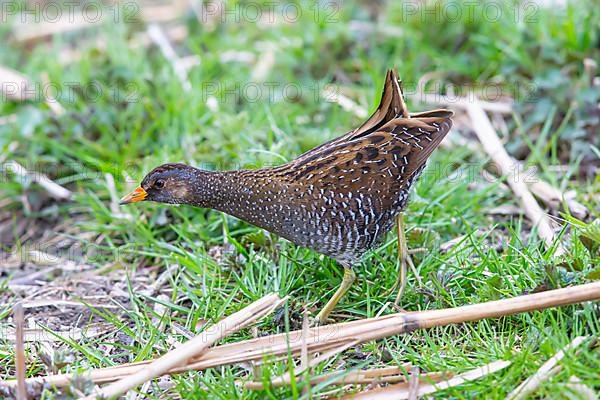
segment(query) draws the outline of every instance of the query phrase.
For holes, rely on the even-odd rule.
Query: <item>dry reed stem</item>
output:
[[[81,13],[74,13],[68,18],[59,18],[57,21],[34,24],[30,23],[24,23],[14,26],[12,34],[15,41],[27,44],[49,39],[54,35],[92,28],[100,28],[110,21],[109,13],[100,14],[97,20],[87,17]],[[182,16],[188,7],[185,1],[176,1],[171,4],[159,5],[142,5],[141,10],[141,19],[147,23],[151,23],[172,21]],[[130,23],[138,22],[137,13],[130,10],[125,10],[121,15],[124,21]]]
[[[308,313],[305,311],[303,315],[302,328],[302,341],[300,357],[300,369],[306,371],[310,371],[307,373],[311,374],[310,369],[309,358],[309,354],[308,350],[307,341],[309,325],[309,320]],[[302,388],[303,395],[308,395],[308,391],[309,387],[305,386]],[[294,376],[298,376],[296,373]]]
[[[54,35],[69,32],[86,28],[99,27],[108,19],[106,17],[102,18],[95,22],[89,21],[81,14],[75,13],[72,19],[62,18],[55,22],[49,22],[37,24],[21,24],[24,26],[13,29],[13,37],[17,42],[26,43],[30,43],[46,39]]]
[[[14,307],[13,311],[15,327],[15,360],[17,387],[17,400],[27,400],[26,375],[26,371],[24,347],[24,311],[22,303],[18,302]]]
[[[115,309],[120,308],[114,304],[102,303],[85,302],[80,301],[66,300],[58,298],[44,298],[42,299],[34,299],[30,300],[24,299],[23,302],[23,307],[27,309],[42,307],[54,307],[59,308],[64,306],[71,307],[77,307],[86,308],[90,307],[108,309]]]
[[[43,174],[36,172],[31,172],[27,170],[19,163],[13,160],[6,163],[5,168],[6,171],[11,171],[22,178],[30,178],[41,186],[52,196],[58,199],[63,199],[67,200],[71,198],[73,192],[55,183]]]
[[[251,82],[262,82],[266,80],[270,76],[272,69],[275,65],[276,61],[276,54],[277,48],[274,43],[266,42],[263,47],[264,48],[258,58],[258,60],[253,69],[251,75]]]
[[[306,367],[302,365],[294,370],[293,377],[298,377],[308,369],[317,365],[321,362],[327,360],[335,355],[340,353],[360,343],[353,341],[320,354],[308,362]],[[285,374],[271,379],[270,384],[273,387],[280,387],[290,385],[292,380],[289,373],[286,372]],[[253,381],[245,382],[244,385],[247,389],[254,390],[263,390],[265,386],[263,382]],[[315,383],[319,383],[318,376]],[[313,378],[311,378],[311,383],[313,382]],[[336,373],[331,374],[335,375]]]
[[[589,214],[589,210],[582,204],[575,200],[575,195],[573,192],[569,193],[564,193],[560,190],[536,175],[532,180],[532,175],[534,171],[524,169],[522,164],[511,156],[513,170],[517,167],[519,176],[528,176],[526,183],[533,194],[542,201],[549,206],[556,206],[557,203],[565,203],[568,211],[577,218],[582,219]],[[450,148],[457,145],[466,147],[473,152],[478,153],[482,151],[481,146],[475,142],[470,141],[459,135],[457,143],[450,144],[448,141],[443,141],[441,145]],[[491,168],[491,165],[488,165],[485,170],[493,174],[498,174],[497,169]],[[480,101],[479,104],[481,105],[484,103]],[[472,128],[471,124],[467,125]],[[456,139],[456,135],[453,137]]]
[[[37,100],[36,91],[28,77],[13,69],[0,66],[0,86],[6,98],[13,101]]]
[[[66,111],[59,101],[45,90],[43,90],[42,93],[44,101],[50,110],[57,116],[63,115]],[[45,87],[51,87],[49,77],[47,72],[43,72],[41,75],[42,80]]]
[[[17,122],[18,118],[17,114],[8,114],[10,115],[0,116],[0,126],[10,124],[16,122]]]
[[[574,193],[564,193],[549,183],[536,177],[535,181],[528,184],[533,194],[547,204],[551,205],[554,203],[565,203],[568,210],[573,216],[579,219],[583,219],[589,214],[589,210],[575,199]]]
[[[110,209],[113,217],[119,219],[133,220],[133,215],[124,210],[124,208],[119,206],[119,195],[118,197],[115,181],[113,175],[110,173],[106,173],[105,176],[106,185],[110,196]]]
[[[513,172],[510,167],[514,164],[514,160],[510,157],[496,133],[490,121],[477,100],[467,105],[467,111],[472,121],[475,132],[485,151],[500,168],[502,176],[510,176]],[[555,243],[555,233],[550,221],[546,214],[537,202],[529,190],[526,184],[520,177],[507,179],[508,184],[524,209],[527,216],[537,228],[538,234],[543,240],[549,249],[556,245],[555,255],[558,256],[565,253],[564,249],[560,243]]]
[[[185,92],[189,92],[192,90],[192,86],[187,76],[187,69],[180,63],[180,59],[172,45],[168,37],[159,25],[155,24],[150,24],[147,29],[147,33],[150,38],[159,48],[163,55],[171,65],[176,75],[180,81]]]
[[[544,363],[536,372],[536,373],[524,381],[507,396],[507,400],[520,400],[528,398],[538,388],[541,383],[562,370],[558,362],[563,359],[567,352],[576,348],[588,339],[587,337],[579,336]]]
[[[400,367],[395,367],[377,368],[365,370],[353,371],[342,370],[311,377],[310,380],[311,385],[327,382],[330,385],[369,384],[376,381],[390,383],[403,382],[407,380],[406,374],[404,376],[405,371],[411,367],[411,363],[407,363]],[[276,378],[270,381],[270,387],[279,387],[288,386],[291,382],[289,374]],[[266,387],[263,382],[245,382],[244,387],[251,390],[262,390]],[[423,375],[435,381],[441,380],[444,375],[437,372]]]
[[[283,301],[275,294],[270,294],[256,301],[250,305],[220,321],[199,335],[133,373],[99,390],[92,395],[82,398],[82,400],[92,400],[97,397],[110,398],[118,396],[154,378],[165,374],[170,370],[187,362],[190,358],[201,355],[207,348],[228,335],[246,327],[273,311]]]
[[[505,368],[511,364],[509,361],[496,361],[481,367],[477,368],[462,374],[457,375],[447,380],[432,383],[425,380],[414,380],[418,383],[409,382],[405,382],[376,389],[348,395],[341,398],[341,400],[377,400],[400,399],[410,399],[413,393],[418,397],[463,384],[463,383],[477,379]]]
[[[469,104],[473,101],[472,93],[465,97],[455,94],[452,85],[446,87],[447,93],[443,95],[438,93],[427,93],[423,91],[431,81],[437,87],[439,82],[445,78],[447,73],[440,70],[435,70],[430,72],[423,74],[418,81],[416,88],[416,92],[410,96],[412,99],[420,102],[445,106],[455,106],[458,108],[466,109]],[[479,103],[484,110],[492,112],[495,114],[512,114],[514,101],[511,98],[504,101],[493,101],[489,102],[484,100],[479,100]]]
[[[472,99],[461,97],[452,97],[436,94],[417,93],[415,94],[409,94],[405,95],[412,100],[423,103],[447,106],[457,108],[468,109],[469,105],[472,104]],[[491,112],[503,114],[511,114],[513,111],[512,102],[493,102],[479,101],[480,106],[485,110]]]
[[[368,319],[311,328],[308,332],[307,346],[309,353],[325,352],[353,342],[360,343],[409,332],[452,324],[497,317],[596,300],[600,300],[600,281],[581,285],[558,289],[506,299],[446,309],[394,314]],[[252,361],[260,362],[269,357],[274,359],[287,357],[288,354],[299,355],[301,347],[301,330],[273,335],[213,347],[202,354],[168,371],[169,374]],[[96,383],[109,382],[137,372],[144,368],[151,361],[147,361],[88,371],[85,376]],[[51,376],[28,378],[27,384],[47,384],[60,387],[69,385],[73,375],[69,374],[59,374]],[[0,381],[0,385],[14,387],[15,381]]]
[[[418,367],[414,367],[411,371],[409,376],[408,387],[408,400],[417,400],[418,396],[419,389],[420,383],[420,372]]]
[[[140,293],[146,296],[151,297],[158,293],[164,284],[172,278],[180,267],[178,264],[172,264],[167,267],[152,283],[146,290],[142,290]]]
[[[169,4],[159,5],[155,5],[150,2],[141,8],[141,15],[144,22],[149,23],[167,22],[176,20],[182,16],[189,6],[186,1],[174,1]]]
[[[572,392],[576,395],[578,399],[583,400],[597,400],[598,398],[597,393],[593,389],[581,382],[579,378],[575,376],[570,376],[569,380],[567,385],[568,391]]]
[[[80,60],[84,57],[84,50],[80,49],[93,48],[99,51],[106,51],[108,38],[101,36],[90,41],[86,41],[78,48],[66,48],[61,50],[58,55],[58,62],[63,65],[68,65],[76,62]],[[171,42],[182,42],[188,35],[188,30],[186,26],[182,25],[176,25],[174,26],[165,28],[165,34]],[[139,32],[128,43],[128,48],[133,49],[149,47],[153,42],[148,36],[146,32]]]
[[[331,85],[326,85],[321,92],[322,98],[326,101],[336,103],[344,109],[345,111],[353,113],[356,116],[360,118],[366,118],[368,115],[368,111],[363,107],[353,101],[353,100],[338,91],[335,86]]]

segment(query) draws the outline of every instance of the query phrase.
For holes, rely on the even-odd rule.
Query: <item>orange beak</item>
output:
[[[142,187],[138,187],[132,192],[122,198],[119,203],[121,205],[142,201],[146,198],[147,194],[147,193]]]

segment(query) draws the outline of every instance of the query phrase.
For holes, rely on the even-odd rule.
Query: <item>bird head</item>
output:
[[[140,186],[130,193],[122,198],[119,204],[123,205],[143,201],[150,201],[173,204],[179,204],[188,203],[191,187],[193,180],[195,168],[184,164],[164,164],[156,168],[146,175],[142,181]]]

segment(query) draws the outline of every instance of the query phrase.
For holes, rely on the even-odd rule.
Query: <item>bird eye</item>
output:
[[[165,181],[161,179],[158,180],[154,183],[154,187],[160,189],[164,187],[165,183]]]

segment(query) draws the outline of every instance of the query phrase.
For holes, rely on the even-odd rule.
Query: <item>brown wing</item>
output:
[[[408,114],[403,99],[399,81],[396,71],[388,70],[385,81],[380,103],[376,111],[359,127],[341,136],[337,137],[310,150],[296,158],[292,162],[297,163],[301,163],[312,157],[315,153],[337,145],[337,144],[363,136],[375,131],[390,121],[400,116],[407,116]]]
[[[397,118],[387,123],[378,130],[367,135],[336,144],[320,151],[316,151],[302,163],[293,162],[293,168],[288,168],[280,175],[281,181],[307,194],[305,200],[312,201],[312,196],[339,196],[343,198],[355,198],[360,195],[368,197],[371,206],[381,211],[397,206],[404,192],[408,191],[416,173],[420,171],[431,154],[451,128],[451,112],[438,110],[419,114],[417,118]]]
[[[269,170],[270,177],[277,177],[278,184],[288,185],[304,199],[309,200],[323,196],[328,192],[340,195],[361,193],[377,200],[378,206],[385,208],[393,205],[398,199],[398,194],[409,189],[415,174],[421,170],[428,158],[450,129],[452,112],[447,110],[434,110],[410,115],[404,102],[399,80],[395,71],[388,70],[380,103],[376,111],[358,128],[307,152],[289,163]]]

